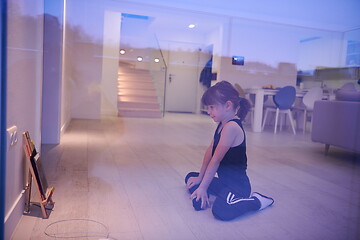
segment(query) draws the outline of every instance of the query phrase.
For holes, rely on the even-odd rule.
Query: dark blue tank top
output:
[[[233,147],[229,148],[229,149],[221,161],[217,172],[220,180],[227,184],[235,184],[244,180],[244,178],[247,178],[246,174],[247,164],[246,145],[246,141],[245,132],[242,126],[240,119],[233,119],[229,121],[233,121],[237,123],[244,133],[244,141],[240,145]],[[221,130],[219,133],[219,129],[222,123],[220,123],[217,128],[214,135],[214,141],[213,145],[212,154],[213,155],[218,144],[221,136]]]

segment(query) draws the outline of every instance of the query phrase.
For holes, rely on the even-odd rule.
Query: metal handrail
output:
[[[166,62],[161,48],[160,45],[159,41],[156,34],[154,34],[155,36],[156,43],[160,52],[161,57],[165,67],[164,85],[163,102],[163,118],[165,114],[165,109],[166,93],[166,87],[167,70],[168,68]]]

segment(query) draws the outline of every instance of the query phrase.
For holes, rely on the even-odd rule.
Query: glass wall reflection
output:
[[[217,80],[227,80],[244,88],[258,88],[270,85],[277,87],[288,85],[298,85],[304,88],[320,86],[331,92],[347,82],[355,83],[360,77],[360,29],[341,31],[297,26],[295,21],[279,23],[278,19],[257,20],[248,13],[241,17],[234,17],[234,9],[231,16],[222,13],[207,12],[208,7],[195,2],[194,9],[174,3],[174,7],[159,7],[150,3],[137,4],[130,1],[98,0],[13,0],[8,2],[7,65],[7,127],[18,126],[18,133],[29,131],[39,151],[42,143],[59,144],[61,134],[72,119],[100,119],[107,116],[120,116],[163,117],[165,112],[176,112],[199,113],[203,111],[200,101],[203,92]],[[6,171],[7,177],[5,209],[6,240],[12,232],[22,214],[20,195],[26,180],[26,165],[23,160],[21,143],[8,150]],[[234,57],[241,58],[241,64],[234,64]]]
[[[162,8],[149,5],[140,6],[135,4],[106,1],[94,1],[90,4],[85,1],[67,1],[67,26],[65,42],[65,79],[72,81],[72,94],[71,111],[73,117],[99,118],[101,115],[118,113],[118,106],[131,109],[135,108],[136,97],[131,93],[136,90],[125,90],[117,81],[119,76],[117,70],[130,71],[128,68],[148,71],[149,77],[153,81],[157,97],[157,104],[161,111],[200,112],[199,99],[206,86],[200,83],[200,75],[207,62],[212,58],[212,71],[218,80],[227,80],[234,83],[238,83],[244,88],[259,87],[271,84],[277,87],[297,84],[297,79],[301,78],[306,87],[322,85],[325,80],[327,86],[335,88],[347,81],[353,81],[358,78],[357,74],[345,74],[334,80],[323,76],[320,72],[324,69],[345,68],[357,66],[356,53],[347,53],[355,48],[359,37],[351,31],[344,33],[246,19],[167,8]],[[145,95],[138,98],[138,102],[156,102],[147,95],[153,94],[145,90],[146,83],[132,83],[142,85],[143,89],[130,86]],[[245,64],[241,66],[231,65],[232,56],[243,56]],[[194,24],[194,28],[188,28],[189,24]],[[123,54],[119,53],[120,49],[125,50]],[[140,56],[143,61],[137,61]],[[118,92],[120,97],[114,97]],[[131,85],[129,82],[122,85]],[[339,72],[349,71],[343,69]],[[153,60],[158,59],[158,64]],[[212,48],[211,52],[206,50]]]

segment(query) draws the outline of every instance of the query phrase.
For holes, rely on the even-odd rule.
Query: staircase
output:
[[[123,63],[119,65],[118,78],[118,117],[156,118],[162,118],[162,113],[160,107],[160,105],[152,77],[148,70],[136,69],[130,65]]]

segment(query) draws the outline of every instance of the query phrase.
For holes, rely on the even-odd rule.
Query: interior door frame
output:
[[[204,44],[200,43],[173,41],[164,41],[167,45],[167,49],[168,49],[166,58],[167,62],[167,67],[165,83],[166,83],[166,87],[164,95],[166,100],[164,106],[165,111],[168,112],[175,112],[177,111],[168,110],[165,104],[168,103],[168,100],[166,96],[167,96],[169,87],[169,79],[171,72],[170,55],[172,50],[170,48],[170,44],[190,44],[199,46],[198,52],[198,56],[196,68],[197,75],[199,78],[200,68],[199,61],[201,49],[204,47]],[[190,112],[192,113],[196,113],[197,111],[197,102],[196,102],[198,98],[198,87],[199,85],[197,80],[196,85],[195,94],[194,111]],[[181,112],[183,111],[178,111]]]

